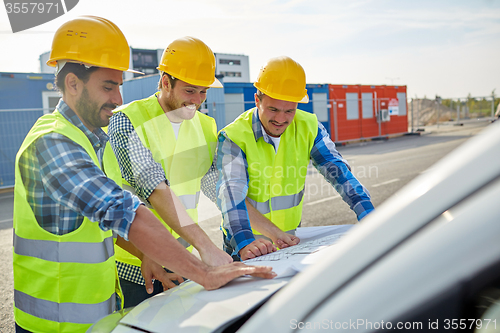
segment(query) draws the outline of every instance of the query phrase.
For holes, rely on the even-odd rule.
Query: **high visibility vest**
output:
[[[230,140],[237,144],[244,153],[248,163],[248,192],[247,197],[252,205],[262,214],[270,220],[283,231],[295,230],[300,223],[301,219],[303,199],[307,169],[310,159],[310,155],[318,130],[318,124],[316,116],[301,110],[297,110],[293,120],[282,135],[277,153],[272,145],[268,143],[261,136],[256,142],[252,126],[252,119],[255,107],[240,115],[234,122],[228,125],[223,129]],[[260,235],[261,234],[253,230],[253,234]]]
[[[112,231],[102,231],[97,223],[84,218],[82,225],[73,232],[63,235],[55,235],[40,227],[26,198],[26,192],[19,169],[19,159],[28,146],[41,136],[53,132],[60,133],[83,147],[91,157],[95,164],[99,166],[98,158],[89,140],[82,131],[68,121],[56,109],[54,113],[42,116],[28,133],[16,157],[15,168],[15,187],[13,224],[14,228],[13,262],[14,280],[14,313],[17,324],[27,330],[34,332],[69,332],[84,331],[101,318],[113,312],[116,305],[116,294],[121,295],[114,256]],[[114,170],[118,165],[108,167]]]
[[[212,164],[216,146],[216,125],[214,119],[197,111],[193,119],[183,121],[176,140],[172,125],[160,105],[155,94],[145,99],[132,102],[117,109],[116,112],[121,111],[129,118],[144,146],[150,150],[155,161],[161,164],[172,190],[179,198],[187,212],[194,222],[198,222],[198,213],[197,208],[200,194],[201,180]],[[126,251],[116,246],[116,260],[136,266],[141,264],[140,260]],[[172,234],[182,244],[191,252],[193,247],[182,238],[164,222],[151,205],[147,205],[156,216]],[[124,189],[135,191],[126,180],[122,178],[122,185]],[[109,157],[108,153],[104,154]]]

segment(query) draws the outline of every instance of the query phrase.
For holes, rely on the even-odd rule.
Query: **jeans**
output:
[[[163,292],[163,287],[161,282],[157,280],[154,280],[153,285],[153,292],[150,294],[147,293],[145,285],[136,284],[136,283],[120,278],[120,283],[124,297],[124,308],[132,307],[137,305],[146,299]]]
[[[124,304],[123,308],[133,307],[145,300],[164,291],[162,283],[158,280],[154,280],[153,285],[153,291],[151,294],[147,294],[145,285],[137,284],[121,278],[119,278],[121,287],[124,297]],[[165,268],[164,268],[166,272],[171,273],[173,272]],[[179,285],[178,281],[174,280],[173,283]]]
[[[15,332],[18,333],[31,333],[30,331],[26,330],[21,327],[16,323],[15,324]]]

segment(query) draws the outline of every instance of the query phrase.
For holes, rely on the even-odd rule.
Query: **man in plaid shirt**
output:
[[[129,46],[121,31],[110,21],[98,17],[84,16],[67,22],[56,31],[48,65],[57,66],[56,83],[63,94],[55,112],[41,117],[29,132],[16,157],[16,178],[14,202],[14,311],[17,331],[66,332],[85,331],[95,322],[121,306],[115,299],[117,295],[112,231],[118,235],[117,243],[143,259],[145,275],[150,285],[152,277],[166,281],[163,265],[199,283],[207,289],[216,289],[238,276],[254,274],[269,278],[274,276],[268,267],[251,267],[234,263],[217,267],[207,265],[188,252],[163,226],[150,210],[140,203],[139,199],[121,188],[102,171],[112,174],[115,170],[103,162],[103,151],[108,139],[101,127],[108,125],[113,109],[123,101],[118,87],[123,83],[122,74],[129,66]],[[177,199],[173,196],[164,204],[172,219],[185,219],[176,209]],[[85,31],[85,38],[74,37],[73,31]]]
[[[217,167],[219,171],[219,180],[217,186],[217,203],[223,214],[224,249],[236,260],[245,260],[275,251],[276,247],[283,248],[295,245],[300,241],[295,235],[295,230],[300,224],[307,166],[310,160],[327,181],[340,193],[343,199],[357,215],[359,221],[374,209],[368,192],[353,175],[348,164],[337,151],[326,130],[314,115],[297,109],[297,103],[308,103],[308,98],[304,71],[300,65],[288,57],[272,58],[262,69],[254,85],[257,89],[255,96],[256,108],[247,111],[221,131],[218,138]]]
[[[204,262],[213,266],[223,265],[233,261],[229,255],[217,247],[197,224],[198,218],[197,206],[201,189],[215,203],[215,188],[217,177],[214,161],[216,142],[216,127],[214,119],[196,111],[206,98],[208,88],[222,88],[221,84],[215,77],[215,58],[212,51],[201,40],[191,37],[184,37],[173,41],[164,52],[158,68],[162,72],[157,92],[148,98],[132,102],[117,109],[110,121],[108,130],[111,146],[118,160],[123,178],[122,185],[138,195],[146,205],[160,217],[179,242],[189,249],[196,248]],[[141,274],[140,261],[117,249],[116,254],[117,266],[121,285],[124,292],[126,307],[132,306],[175,285],[155,280],[153,292],[144,288],[145,282]],[[171,194],[170,189],[177,195],[192,221],[187,224],[180,224],[168,218],[169,211],[163,209]],[[179,281],[178,277],[172,276],[173,281]]]

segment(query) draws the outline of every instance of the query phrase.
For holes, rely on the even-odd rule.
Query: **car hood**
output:
[[[267,280],[249,277],[242,277],[232,281],[227,285],[217,290],[207,291],[200,285],[192,281],[186,281],[177,287],[148,299],[132,309],[120,320],[114,332],[132,331],[125,328],[136,328],[148,332],[212,332],[220,330],[230,324],[251,309],[258,306],[288,282],[289,278]]]
[[[303,272],[267,303],[242,327],[241,332],[257,332],[265,327],[268,331],[283,331],[290,326],[290,318],[301,320],[315,309],[318,303],[341,290],[365,270],[424,228],[451,207],[487,185],[500,176],[500,123],[495,123],[490,125],[477,135],[467,141],[433,166],[430,170],[415,179],[386,201],[354,228],[333,248],[324,250],[329,252],[327,259],[312,266]],[[296,306],[298,297],[300,300],[300,307]]]

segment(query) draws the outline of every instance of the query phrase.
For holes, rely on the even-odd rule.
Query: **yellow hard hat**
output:
[[[307,94],[305,73],[302,66],[289,57],[282,56],[270,59],[265,66],[261,68],[257,80],[254,84],[256,88],[266,95],[279,100],[301,103],[308,103],[309,99]]]
[[[215,57],[211,49],[205,43],[198,39],[193,37],[183,37],[172,42],[164,51],[159,65],[157,69],[167,73],[176,78],[193,85],[206,87],[221,88],[223,87],[219,80],[215,77]]]
[[[125,37],[119,28],[113,23],[106,19],[94,16],[82,16],[65,23],[56,31],[53,41],[50,56],[47,65],[55,67],[58,61],[75,62],[87,65],[143,74],[143,73],[129,69],[130,59],[130,51],[128,43]]]

